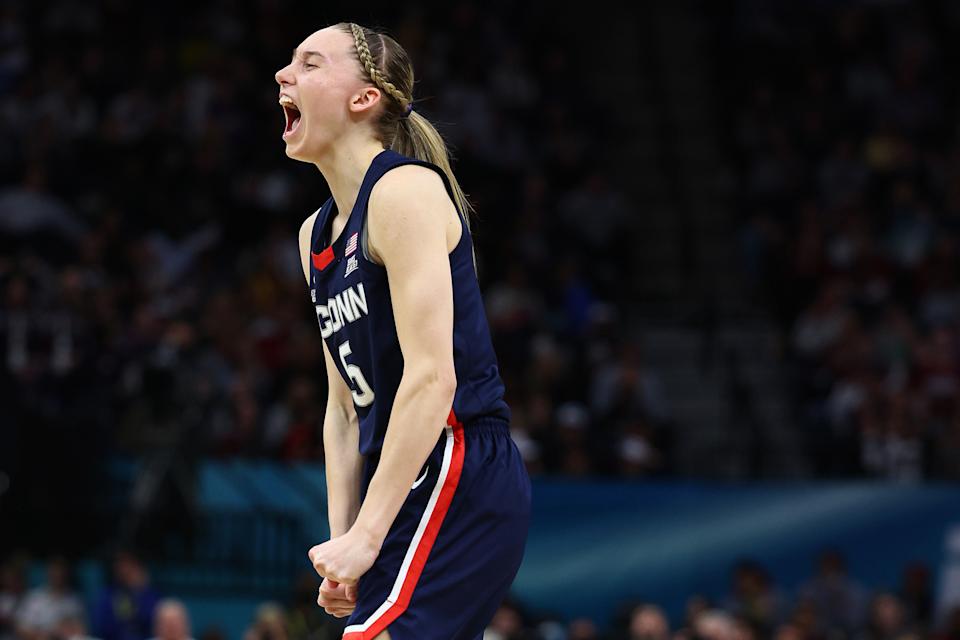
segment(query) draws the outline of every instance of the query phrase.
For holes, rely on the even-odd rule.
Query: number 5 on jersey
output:
[[[355,388],[351,390],[352,396],[355,404],[360,407],[365,407],[370,405],[374,400],[374,392],[363,375],[359,366],[347,362],[346,357],[352,353],[348,340],[340,344],[338,348],[339,356],[345,372]]]

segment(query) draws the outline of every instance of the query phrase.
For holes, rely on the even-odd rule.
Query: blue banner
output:
[[[846,556],[849,573],[869,588],[898,588],[905,564],[921,560],[934,571],[935,587],[947,579],[938,570],[947,560],[947,538],[951,525],[960,525],[960,486],[900,486],[874,483],[814,484],[778,484],[588,483],[542,479],[534,483],[534,516],[525,560],[514,586],[516,596],[539,611],[553,612],[565,618],[587,616],[606,623],[621,602],[635,598],[660,603],[675,622],[680,620],[686,599],[696,592],[720,601],[730,591],[731,569],[740,558],[756,559],[766,567],[787,597],[814,572],[818,553],[825,547],[837,548]]]

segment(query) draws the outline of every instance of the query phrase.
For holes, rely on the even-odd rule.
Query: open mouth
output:
[[[301,113],[295,104],[287,98],[281,101],[285,116],[285,128],[283,133],[283,137],[286,137],[295,132],[299,125],[301,120]]]

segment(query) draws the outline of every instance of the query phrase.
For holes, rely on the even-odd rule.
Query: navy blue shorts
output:
[[[386,538],[375,564],[359,581],[356,608],[347,622],[343,640],[370,640],[386,628],[393,640],[478,640],[506,594],[520,566],[529,527],[530,509],[530,482],[520,454],[510,436],[507,423],[501,419],[480,418],[463,426],[451,414],[446,429],[428,458]],[[377,462],[367,459],[364,487],[368,486]]]

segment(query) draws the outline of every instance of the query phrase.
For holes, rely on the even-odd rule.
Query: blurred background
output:
[[[0,21],[0,640],[187,640],[323,640],[339,637],[340,625],[315,605],[318,583],[305,552],[328,536],[321,433],[326,387],[319,332],[302,277],[297,244],[298,225],[328,197],[317,169],[285,158],[274,73],[310,31],[344,19],[386,28],[408,49],[415,63],[417,109],[436,122],[455,151],[457,173],[480,213],[473,224],[481,285],[513,416],[512,430],[534,481],[534,517],[525,564],[485,640],[960,639],[960,83],[960,3],[889,0],[683,0],[567,7],[541,1],[309,3],[275,0],[139,3],[116,0],[2,0]]]

